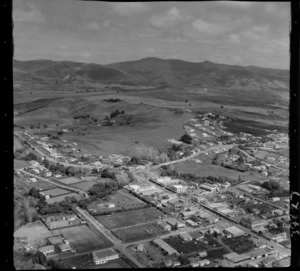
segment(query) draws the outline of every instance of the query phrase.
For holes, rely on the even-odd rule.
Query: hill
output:
[[[188,87],[221,88],[244,90],[287,90],[289,87],[289,70],[263,68],[252,66],[243,66],[219,64],[207,61],[197,63],[174,59],[161,59],[152,57],[142,59],[135,61],[129,61],[105,65],[81,63],[66,61],[35,60],[31,61],[22,61],[14,60],[13,64],[14,68],[14,78],[16,82],[21,84],[29,81],[40,84],[44,82],[85,82],[107,84],[117,84],[133,86],[139,86],[139,85],[156,87],[160,86],[173,87]]]

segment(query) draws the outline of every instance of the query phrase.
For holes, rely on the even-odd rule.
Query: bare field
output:
[[[70,245],[79,253],[84,252],[111,247],[111,243],[100,233],[97,231],[92,229],[85,225],[81,226],[78,226],[61,229],[51,231],[53,235],[64,235],[66,239],[70,241]]]
[[[157,220],[158,217],[163,216],[163,213],[159,211],[152,207],[148,208],[140,209],[136,210],[128,211],[117,213],[111,215],[97,216],[95,218],[106,227],[110,229],[114,229],[126,227],[142,223],[149,222]]]

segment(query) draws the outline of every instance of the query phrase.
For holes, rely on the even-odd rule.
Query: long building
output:
[[[152,240],[153,244],[157,246],[163,250],[164,251],[168,253],[168,255],[174,255],[172,254],[180,255],[177,250],[176,250],[169,245],[167,243],[160,239],[156,239]]]

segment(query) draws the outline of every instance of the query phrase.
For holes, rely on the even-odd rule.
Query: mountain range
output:
[[[114,84],[118,84],[130,86],[176,87],[182,88],[187,87],[197,87],[220,88],[247,90],[269,90],[276,89],[289,90],[289,70],[262,68],[254,66],[243,66],[219,64],[207,61],[197,63],[174,59],[162,59],[153,57],[149,57],[134,61],[129,61],[110,64],[106,65],[82,63],[67,61],[37,60],[25,61],[13,60],[13,68],[14,80],[18,82],[31,80],[35,82],[41,82],[44,80],[54,80],[62,82],[81,82],[100,83],[105,85]]]

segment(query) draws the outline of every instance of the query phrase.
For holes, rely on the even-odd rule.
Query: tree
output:
[[[190,135],[186,134],[185,134],[180,138],[180,142],[181,141],[187,144],[191,144],[192,140],[192,137]]]
[[[68,168],[67,166],[65,173],[69,176],[74,176],[76,173],[76,171],[74,167],[70,166]]]
[[[42,252],[38,251],[34,254],[34,255],[32,259],[32,262],[35,263],[39,264],[44,265],[46,261],[46,257]]]

